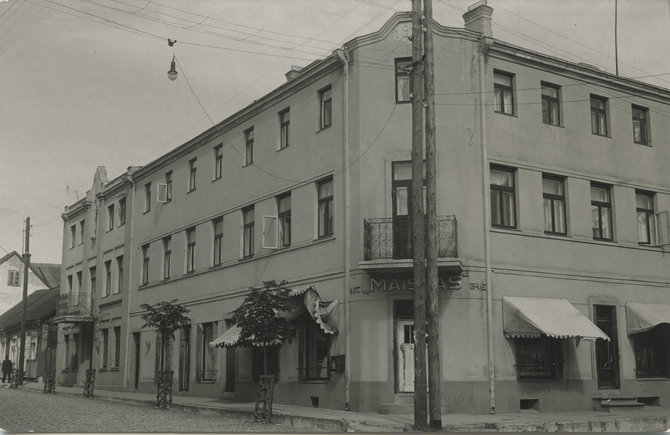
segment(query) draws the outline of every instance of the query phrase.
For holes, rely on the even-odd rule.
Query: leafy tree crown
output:
[[[169,338],[174,340],[174,332],[190,323],[190,319],[185,314],[191,311],[178,303],[176,299],[169,301],[162,301],[155,304],[153,306],[145,303],[140,305],[140,308],[147,311],[140,317],[146,322],[141,328],[148,328],[152,327],[156,328],[164,339]]]

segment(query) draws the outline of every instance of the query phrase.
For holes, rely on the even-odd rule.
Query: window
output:
[[[633,105],[632,108],[633,135],[634,143],[639,144],[646,145],[650,144],[649,140],[648,121],[648,109],[640,106]]]
[[[245,165],[249,165],[253,163],[253,155],[254,135],[254,131],[253,127],[245,131],[244,130],[245,144]]]
[[[188,192],[190,192],[196,189],[196,164],[197,158],[192,158],[194,159],[189,160],[189,177]]]
[[[320,121],[319,128],[324,129],[330,127],[332,123],[332,90],[330,85],[326,87],[319,91],[320,111]]]
[[[96,285],[97,281],[96,272],[97,272],[96,267],[91,267],[90,269],[89,267],[90,283],[90,292],[92,297],[95,294],[96,290]]]
[[[144,212],[146,213],[150,211],[151,209],[151,183],[146,183],[145,186],[145,203]]]
[[[284,247],[290,246],[291,242],[291,194],[290,192],[277,197],[279,232],[279,246]]]
[[[655,238],[654,205],[653,207],[653,192],[636,191],[636,205],[638,234],[638,243],[642,245],[650,245],[654,242]]]
[[[254,232],[255,210],[253,205],[242,210],[243,218],[243,258],[251,257],[254,253]]]
[[[173,345],[173,341],[168,336],[167,340],[163,341],[159,333],[157,331],[156,336],[155,359],[155,371],[162,370],[171,370],[172,352]]]
[[[399,58],[395,60],[395,73],[396,95],[396,103],[411,102],[412,70],[412,58]]]
[[[198,369],[200,381],[215,381],[217,376],[216,363],[216,349],[209,346],[209,343],[215,339],[215,322],[207,322],[199,325],[198,333],[200,340],[199,365]]]
[[[68,285],[68,290],[71,295],[73,292],[73,279],[72,275],[68,275],[67,277]]]
[[[78,271],[80,272],[76,272],[77,284],[77,291],[80,292],[82,287],[82,271]]]
[[[222,264],[222,251],[223,229],[223,217],[219,217],[213,221],[214,237],[213,243],[214,247],[214,252],[213,262],[214,266]]]
[[[76,225],[72,225],[70,228],[70,248],[74,248],[76,244]]]
[[[120,347],[121,339],[121,329],[118,325],[117,327],[114,327],[115,342],[114,359],[114,363],[113,367],[118,368],[120,364],[120,353],[121,345]]]
[[[64,368],[68,371],[71,367],[71,351],[70,340],[70,336],[66,334],[65,336],[64,334],[65,350],[65,361]]]
[[[80,246],[83,242],[84,238],[84,233],[85,221],[83,220],[82,219],[79,223],[79,236],[78,243]]]
[[[514,114],[513,80],[513,75],[496,71],[494,71],[494,85],[495,107],[496,112],[510,115]]]
[[[101,368],[106,369],[108,365],[108,354],[109,334],[109,330],[107,329],[103,329],[102,332],[102,347]]]
[[[560,112],[559,93],[560,87],[550,84],[542,82],[541,84],[542,104],[542,115],[543,123],[558,126],[560,125]]]
[[[591,202],[592,222],[593,238],[597,240],[613,240],[612,232],[611,201],[610,187],[608,186],[595,183],[591,183]]]
[[[19,287],[21,283],[20,276],[21,275],[19,270],[9,270],[8,277],[8,281],[7,285],[13,287]]]
[[[116,259],[117,262],[118,278],[116,290],[117,293],[121,291],[123,288],[123,282],[124,276],[123,263],[124,257],[119,255]]]
[[[300,339],[299,348],[299,377],[301,381],[312,380],[328,379],[329,375],[329,358],[330,342],[329,338],[320,328],[310,316],[305,316],[300,324],[299,335]]]
[[[566,215],[565,206],[564,179],[547,175],[543,175],[543,196],[544,206],[545,228],[545,233],[566,235]]]
[[[668,344],[670,341],[670,327],[666,324],[661,324],[647,331],[632,335],[634,347],[635,361],[635,366],[636,378],[661,377],[669,378],[670,374],[668,368]]]
[[[290,144],[290,110],[291,109],[287,108],[280,112],[279,111],[280,129],[280,145],[279,149],[287,148]]]
[[[171,236],[163,238],[163,247],[164,251],[163,266],[163,279],[169,279],[171,275]]]
[[[126,218],[126,198],[121,198],[119,201],[119,208],[118,212],[119,218],[119,226],[123,226],[125,224]]]
[[[514,169],[492,166],[490,174],[491,225],[495,227],[510,228],[516,228],[516,218],[515,189],[514,181],[515,175]]]
[[[603,136],[608,136],[607,119],[607,100],[608,99],[592,95],[590,97],[591,114],[592,134]]]
[[[114,204],[112,204],[107,207],[108,213],[107,227],[107,231],[109,231],[113,230],[114,226],[114,222],[115,210]]]
[[[172,198],[172,171],[168,171],[165,175],[165,182],[166,186],[165,195],[165,201],[166,203],[171,202]]]
[[[142,246],[142,285],[148,284],[149,280],[149,264],[150,260],[149,253],[149,244],[147,244]]]
[[[186,272],[189,273],[194,271],[195,252],[196,240],[195,238],[196,234],[196,228],[191,228],[186,230],[187,242]]]
[[[518,379],[559,379],[562,375],[562,360],[560,340],[543,336],[539,338],[521,338],[515,339],[516,343],[516,359],[517,375]]]
[[[215,160],[214,169],[214,180],[218,179],[222,177],[222,161],[223,157],[222,144],[220,144],[214,147]]]
[[[268,346],[264,348],[253,347],[252,354],[252,379],[257,382],[259,380],[259,376],[264,374],[264,351],[266,351],[267,365],[267,375],[274,375],[276,379],[279,379],[279,350],[280,346],[274,345],[276,346]]]
[[[331,177],[325,180],[319,181],[317,185],[318,195],[318,237],[329,236],[333,234],[334,217],[333,202],[333,181]]]
[[[111,264],[111,260],[104,262],[105,266],[105,286],[103,290],[103,297],[107,296],[110,294],[112,286],[112,277]]]

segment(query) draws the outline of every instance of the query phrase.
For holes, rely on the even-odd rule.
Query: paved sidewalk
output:
[[[502,413],[491,415],[447,414],[442,417],[443,431],[448,432],[661,432],[670,428],[670,409],[658,407],[647,407],[641,410],[619,410],[612,412],[589,411],[579,412],[554,412],[546,413],[532,412]],[[412,431],[413,415],[389,415],[353,412],[279,404],[273,404],[273,421],[280,424],[289,425],[299,431],[356,432],[397,432]],[[238,420],[253,421],[254,403],[242,403],[210,398],[174,395],[172,408],[186,411],[221,415]],[[144,406],[155,406],[156,398],[154,394],[107,390],[96,388],[94,394],[96,399],[140,404]],[[56,394],[66,394],[83,395],[83,387],[56,386]],[[32,391],[41,392],[44,384],[27,382],[22,388]]]

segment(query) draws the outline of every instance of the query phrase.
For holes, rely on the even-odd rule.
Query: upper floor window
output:
[[[516,217],[515,188],[514,180],[515,176],[515,172],[513,169],[495,166],[492,166],[490,172],[490,190],[491,212],[491,225],[495,227],[510,228],[516,228]]]
[[[253,163],[253,156],[254,134],[254,128],[252,127],[244,131],[245,143],[245,165],[249,165]]]
[[[495,106],[495,112],[512,115],[514,114],[513,80],[513,75],[497,71],[494,71],[494,84]]]
[[[21,272],[20,274],[20,270],[9,270],[8,277],[8,281],[7,285],[13,287],[19,287],[21,282],[20,278]]]
[[[121,226],[125,224],[126,218],[126,198],[121,198],[119,201],[119,208],[118,212],[119,218],[119,226]]]
[[[223,217],[219,217],[213,221],[214,238],[213,242],[214,248],[214,255],[213,264],[218,265],[222,264],[222,260],[223,226]]]
[[[76,225],[71,225],[70,230],[70,248],[74,248],[76,245]]]
[[[287,108],[280,112],[279,111],[280,131],[280,144],[279,149],[287,148],[290,144],[290,108]]]
[[[82,219],[79,223],[79,237],[78,244],[80,245],[82,244],[84,239],[84,235],[85,221],[83,220]]]
[[[91,295],[94,295],[96,291],[97,276],[96,275],[97,270],[96,267],[91,267],[90,269],[89,267],[90,285],[90,291]]]
[[[545,233],[566,235],[566,218],[565,205],[564,182],[562,178],[547,175],[543,175],[543,196],[544,206],[545,228]]]
[[[142,285],[148,284],[149,280],[149,269],[150,261],[149,250],[150,244],[142,245]]]
[[[145,198],[144,211],[145,213],[150,211],[151,209],[151,184],[150,182],[145,184],[144,189],[145,187]]]
[[[242,210],[243,220],[243,256],[244,258],[253,256],[254,252],[254,237],[255,215],[255,209],[253,205]]]
[[[395,59],[395,73],[396,95],[396,103],[411,102],[412,68],[412,57],[408,58],[399,58]]]
[[[639,144],[645,145],[649,145],[648,114],[649,113],[648,109],[640,106],[633,105],[632,108],[633,135],[634,143]]]
[[[195,261],[196,231],[194,227],[186,230],[187,245],[186,268],[186,272],[189,273],[194,271]]]
[[[77,273],[76,271],[77,285],[78,291],[81,292],[82,286],[82,271],[78,271]]]
[[[166,279],[170,278],[171,274],[171,236],[163,237],[163,248],[164,252],[163,265],[163,278]]]
[[[172,175],[172,171],[168,171],[165,175],[165,182],[166,186],[165,193],[165,202],[171,202],[172,198],[172,188],[173,184]]]
[[[611,190],[610,186],[595,183],[591,183],[591,202],[592,224],[593,238],[596,240],[613,240],[612,229],[611,200]]]
[[[190,192],[196,189],[196,171],[197,169],[196,164],[197,158],[192,158],[194,159],[189,160],[189,173],[188,192]]]
[[[541,84],[542,104],[542,115],[543,123],[557,126],[560,125],[560,110],[559,93],[560,87],[558,86],[542,82]]]
[[[222,144],[220,144],[214,147],[215,162],[214,163],[214,180],[221,178],[222,176],[223,155]]]
[[[607,99],[602,97],[591,95],[590,98],[592,134],[603,136],[608,136],[607,109]]]
[[[327,86],[319,91],[320,111],[320,118],[319,128],[324,129],[331,126],[332,122],[332,89],[330,85]]]
[[[317,183],[318,197],[318,237],[329,236],[333,234],[334,219],[333,200],[333,178],[328,178]]]
[[[655,237],[654,207],[653,202],[653,193],[638,190],[636,193],[636,210],[637,216],[638,238],[639,244],[650,245],[654,243]]]
[[[107,231],[111,231],[114,227],[114,225],[115,209],[114,204],[112,204],[107,207],[108,212]]]
[[[112,279],[111,260],[109,260],[104,262],[105,268],[105,286],[103,290],[103,296],[107,296],[111,293],[112,285]]]
[[[116,260],[117,262],[118,277],[116,289],[116,292],[120,292],[123,288],[124,272],[123,262],[124,258],[123,256],[118,256]]]
[[[291,243],[291,193],[289,192],[278,197],[277,198],[278,217],[279,243],[279,247],[288,247]]]
[[[68,275],[67,278],[68,286],[68,290],[70,294],[72,294],[74,289],[73,288],[73,279],[72,275]]]

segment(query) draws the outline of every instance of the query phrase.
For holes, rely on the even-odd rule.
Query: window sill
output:
[[[536,378],[517,378],[518,383],[519,382],[526,383],[547,382],[558,382],[562,380],[562,378],[550,377],[538,377]]]
[[[611,139],[611,136],[607,134],[601,134],[592,132],[592,136],[593,135],[608,139]]]
[[[601,238],[593,238],[593,241],[597,242],[606,243],[615,243],[617,242],[613,239]]]
[[[555,232],[546,231],[543,233],[547,236],[558,237],[562,237],[567,238],[569,234],[565,233]]]
[[[280,147],[278,148],[277,151],[278,152],[285,150],[290,147],[290,145],[286,145],[288,146]]]
[[[118,367],[112,367],[110,370],[110,372],[119,372],[120,370],[120,368]]]
[[[670,381],[670,377],[636,377],[636,380],[639,381],[643,382],[650,381]]]
[[[558,124],[554,124],[548,123],[543,121],[543,124],[549,127],[565,128],[564,125]]]
[[[316,132],[317,134],[325,130],[329,129],[332,125],[332,124],[319,128]]]
[[[494,113],[501,115],[502,115],[514,118],[518,118],[518,115],[514,113],[509,113],[498,111],[494,111]]]
[[[634,142],[635,145],[639,145],[645,147],[650,148],[653,146],[649,143],[644,143]]]
[[[246,163],[241,167],[245,168],[249,166],[252,166],[253,164],[253,162],[248,162],[250,163]]]
[[[321,241],[330,239],[334,239],[334,233],[331,233],[331,234],[319,236],[314,239],[314,241]]]
[[[325,384],[330,383],[330,379],[308,379],[306,380],[300,380],[299,382],[303,384]]]
[[[521,232],[521,229],[520,229],[516,227],[512,227],[496,226],[492,225],[491,228],[491,230],[499,230],[513,232]]]
[[[411,99],[407,100],[396,100],[396,104],[410,104],[412,103]]]
[[[150,212],[152,210],[148,209],[150,210],[146,210],[142,213],[145,214],[146,214]]]
[[[220,177],[216,177],[212,179],[212,183],[216,182],[217,181],[222,179],[222,176],[218,176]]]
[[[189,194],[195,191],[196,190],[194,187],[193,189],[187,190],[186,194]]]

